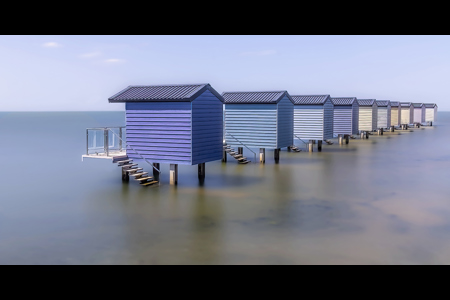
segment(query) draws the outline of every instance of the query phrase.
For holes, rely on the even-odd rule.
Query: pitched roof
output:
[[[376,100],[377,106],[385,107],[389,106],[390,101],[388,100]]]
[[[131,102],[188,102],[192,101],[206,90],[208,90],[221,100],[223,102],[222,96],[207,83],[202,84],[185,84],[181,85],[177,84],[167,85],[145,85],[129,86],[118,93],[108,98],[110,103]]]
[[[403,107],[407,107],[411,106],[411,102],[400,102],[400,106]]]
[[[421,108],[423,105],[423,103],[412,103],[413,107],[416,108]]]
[[[394,101],[389,102],[391,103],[391,107],[398,107],[400,104],[400,102]]]
[[[357,98],[355,97],[331,97],[331,99],[334,105],[351,105],[355,102],[353,101],[357,101]]]
[[[359,105],[360,106],[372,106],[376,100],[374,99],[359,99],[357,100]]]
[[[427,108],[435,108],[433,107],[438,106],[434,103],[424,103],[424,106]]]
[[[267,91],[265,92],[223,92],[222,95],[225,104],[274,104],[278,103],[285,95],[289,98],[292,103],[292,99],[287,91]]]
[[[293,95],[291,96],[295,105],[318,105],[323,104],[325,103],[327,99],[331,98],[330,95]]]

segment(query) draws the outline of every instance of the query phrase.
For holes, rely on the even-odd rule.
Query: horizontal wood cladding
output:
[[[294,108],[294,134],[301,139],[306,140],[324,140],[324,109],[322,105],[295,105]]]
[[[167,103],[159,102],[135,103],[130,102],[126,104],[126,129],[127,143],[139,153],[152,162],[190,164],[192,152],[192,129],[192,114],[190,102]],[[128,148],[127,153],[130,158],[135,158],[140,157]]]
[[[359,107],[359,130],[366,131],[371,131],[376,129],[376,124],[377,120],[375,119],[374,121],[373,116],[373,108],[371,107]]]
[[[222,159],[223,145],[223,103],[214,95],[208,90],[197,97],[192,103],[192,164],[199,164]]]
[[[401,124],[412,124],[413,122],[413,109],[409,107],[405,108],[401,108]]]
[[[401,117],[401,109],[400,109],[397,107],[391,107],[391,126],[398,126],[402,123],[400,123]]]
[[[287,147],[293,145],[293,128],[294,114],[293,116],[294,105],[289,98],[285,95],[277,104],[278,107],[277,112],[278,113],[277,120],[278,124],[276,125],[277,131],[277,148],[282,148]]]
[[[377,128],[386,128],[390,126],[390,120],[391,108],[389,107],[378,107],[377,120]]]
[[[338,109],[337,110],[335,106],[334,115],[334,126],[333,130],[334,132],[334,136],[338,136],[338,134],[353,134],[352,131],[352,123],[353,111],[352,106],[342,106]]]
[[[226,142],[233,147],[242,147],[242,145],[231,136],[233,136],[242,143],[249,147],[268,148],[272,148],[273,149],[277,147],[277,104],[225,104],[225,114],[224,112],[225,128],[226,132],[232,135],[226,135]]]
[[[434,122],[434,115],[435,109],[433,108],[426,108],[425,111],[425,122]]]

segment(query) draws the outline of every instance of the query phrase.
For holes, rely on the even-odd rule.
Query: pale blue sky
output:
[[[110,104],[106,99],[129,85],[141,85],[189,83],[210,83],[220,94],[224,91],[255,91],[286,90],[291,94],[329,94],[333,97],[343,97],[372,98],[382,100],[438,103],[440,111],[450,111],[450,101],[447,96],[450,74],[450,36],[220,36],[52,36],[0,36],[0,111],[36,111],[95,110],[124,110],[124,104]]]

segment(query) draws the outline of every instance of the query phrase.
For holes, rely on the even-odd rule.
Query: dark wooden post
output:
[[[243,152],[243,147],[238,147],[238,154],[241,154],[242,156]]]
[[[129,180],[129,175],[127,171],[126,173],[126,168],[122,167],[121,170],[122,168],[122,181],[124,182],[128,182]]]
[[[349,144],[349,136],[351,136],[347,134],[346,136],[345,134],[345,144]]]
[[[313,152],[313,150],[314,140],[309,140],[309,145],[308,143],[309,151],[309,152]]]
[[[275,163],[279,163],[279,158],[280,148],[276,148],[278,149],[274,149],[274,157]]]
[[[203,181],[205,178],[205,163],[201,163],[199,164],[198,165],[198,177],[200,181]]]
[[[322,140],[318,140],[317,144],[318,144],[317,148],[318,146],[318,152],[321,152],[322,150]]]
[[[153,174],[154,180],[159,181],[159,177],[160,173],[156,170],[154,169],[157,168],[159,171],[160,169],[160,163],[153,163],[153,165],[155,168],[151,168],[153,169]]]

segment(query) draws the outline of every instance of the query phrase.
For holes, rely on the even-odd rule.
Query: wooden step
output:
[[[128,168],[139,165],[137,164],[125,164],[119,167]]]
[[[148,174],[148,172],[138,172],[140,171],[133,173],[135,174],[130,174],[130,175],[135,177],[136,178],[140,176],[142,176]]]
[[[144,186],[147,186],[152,185],[156,183],[158,183],[158,181],[150,181],[148,182],[141,182],[140,184]]]
[[[250,162],[251,161],[246,160],[244,161],[239,161],[239,164],[246,164]]]
[[[134,161],[131,159],[126,160],[118,161],[118,165],[121,166],[127,164],[129,164],[127,163]]]
[[[145,181],[150,179],[154,179],[152,178],[154,177],[148,176],[147,177],[135,178],[136,180],[141,181]]]
[[[238,157],[242,157],[242,154],[236,154],[238,155],[234,155],[233,157],[238,158]]]
[[[139,171],[139,170],[143,170],[143,168],[134,168],[132,169],[126,169],[125,171],[129,173],[133,173]]]
[[[237,160],[241,161],[246,159],[246,157],[239,157],[241,158],[237,158]]]

